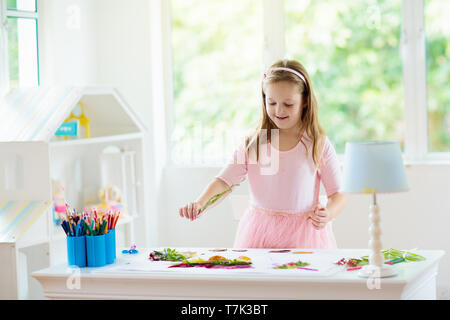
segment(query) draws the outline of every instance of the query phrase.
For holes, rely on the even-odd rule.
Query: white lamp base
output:
[[[367,265],[365,266],[359,270],[358,276],[366,278],[370,277],[375,278],[380,278],[396,276],[398,274],[397,273],[393,267],[385,265],[378,267],[375,265]]]

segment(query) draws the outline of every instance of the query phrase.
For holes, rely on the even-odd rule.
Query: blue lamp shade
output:
[[[408,187],[400,147],[398,141],[363,141],[359,142],[346,142],[342,187],[339,192],[348,193],[385,193],[403,191],[407,191]]]

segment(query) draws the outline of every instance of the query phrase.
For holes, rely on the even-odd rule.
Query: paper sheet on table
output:
[[[233,274],[237,273],[252,274],[289,275],[304,276],[308,277],[321,276],[331,276],[341,269],[333,263],[342,258],[331,254],[293,254],[292,252],[286,253],[271,253],[264,251],[254,251],[250,249],[246,252],[236,252],[229,250],[226,252],[197,251],[197,256],[194,258],[201,258],[205,260],[212,256],[217,255],[223,256],[230,259],[244,255],[250,257],[252,261],[252,268],[226,269],[214,269],[200,267],[184,268],[170,268],[168,267],[178,262],[162,261],[150,261],[147,255],[141,253],[137,255],[121,255],[115,264],[99,268],[92,269],[91,272],[112,272],[116,273],[129,272],[181,273],[200,274]],[[286,263],[299,261],[299,260],[310,263],[306,268],[317,269],[319,271],[314,271],[302,269],[273,269],[274,266]]]
[[[264,257],[255,257],[252,261],[252,268],[222,269],[213,269],[200,267],[180,268],[169,268],[169,266],[174,265],[181,262],[165,261],[150,261],[148,258],[138,254],[137,256],[118,259],[116,263],[112,265],[90,270],[95,273],[102,272],[154,272],[177,273],[194,273],[203,274],[208,273],[208,274],[237,273],[258,273],[265,272],[254,266],[258,265],[267,267],[267,261],[260,261],[267,259]],[[218,254],[212,253],[208,253],[207,257],[200,257],[206,260],[210,257]]]

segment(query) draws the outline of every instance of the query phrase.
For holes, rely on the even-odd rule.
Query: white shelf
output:
[[[21,249],[38,245],[47,244],[49,243],[49,240],[45,238],[41,238],[43,239],[34,240],[22,241],[19,239],[16,243],[17,248],[20,249]]]
[[[97,137],[93,138],[82,139],[84,138],[71,140],[52,141],[49,143],[51,147],[62,147],[82,145],[94,144],[107,143],[120,141],[131,140],[139,139],[143,137],[142,133],[131,133],[127,134],[123,134],[110,136]]]

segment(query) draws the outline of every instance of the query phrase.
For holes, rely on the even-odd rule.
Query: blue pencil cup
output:
[[[86,240],[87,262],[87,267],[98,267],[106,265],[106,234],[101,235],[93,236],[86,236]]]
[[[116,246],[115,233],[115,229],[113,229],[108,231],[109,232],[105,235],[106,255],[106,264],[110,264],[114,263],[116,256]]]
[[[70,266],[86,267],[86,236],[67,236],[66,238],[67,242],[67,246],[68,264]]]

